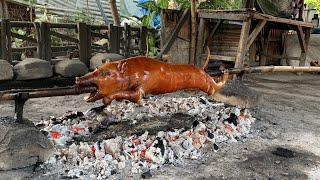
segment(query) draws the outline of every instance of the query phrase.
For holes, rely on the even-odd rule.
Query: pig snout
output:
[[[75,84],[80,85],[78,86],[90,85],[91,83],[87,78],[83,77],[76,77],[75,80]]]

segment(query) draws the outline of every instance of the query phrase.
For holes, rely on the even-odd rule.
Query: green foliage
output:
[[[17,34],[22,35],[26,35],[26,31],[25,31],[21,29],[15,28],[11,28],[11,32]],[[13,38],[15,46],[20,47],[22,46],[23,42],[23,40],[18,38],[14,38],[14,40]]]
[[[318,0],[305,0],[305,2],[304,3],[312,5],[316,10],[317,8],[318,13],[320,13],[320,1]]]

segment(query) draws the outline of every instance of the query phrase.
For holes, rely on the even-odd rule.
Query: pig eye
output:
[[[110,76],[111,75],[110,71],[109,71],[103,70],[105,71],[101,71],[100,74],[103,76]]]

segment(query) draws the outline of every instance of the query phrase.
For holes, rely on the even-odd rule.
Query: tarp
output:
[[[291,16],[292,11],[292,7],[290,6],[293,0],[256,0],[256,3],[258,7],[258,10],[262,11],[263,13],[278,17],[283,17],[290,18]]]

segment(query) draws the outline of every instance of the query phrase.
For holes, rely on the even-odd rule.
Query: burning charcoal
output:
[[[145,172],[141,174],[141,178],[146,179],[151,178],[152,177],[152,173],[151,175],[150,171],[146,171],[148,172]]]

